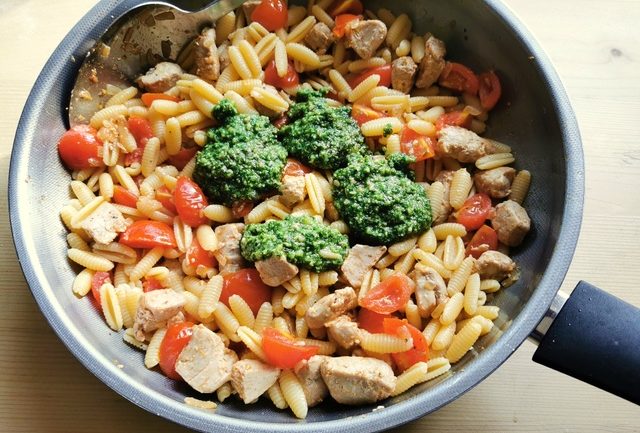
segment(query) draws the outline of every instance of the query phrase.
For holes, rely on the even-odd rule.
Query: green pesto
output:
[[[386,159],[381,156],[355,156],[350,158],[348,167],[334,171],[333,199],[335,205],[342,218],[350,228],[350,234],[358,241],[373,245],[390,244],[423,231],[429,227],[432,221],[430,203],[423,188],[413,181],[413,173],[408,167],[408,163],[412,162],[412,158],[397,152]]]
[[[205,146],[196,156],[196,166],[192,177],[212,201],[229,205],[241,200],[256,200],[279,190],[282,171],[286,162],[287,152],[277,141],[277,131],[266,116],[239,114],[231,101],[224,99],[213,108],[213,115],[222,124],[207,131],[208,140]]]
[[[347,107],[334,108],[329,106],[325,98],[326,90],[318,91],[304,89],[299,91],[296,97],[296,103],[292,105],[288,113],[290,123],[281,128],[278,135],[284,146],[291,155],[305,163],[317,168],[333,170],[345,166],[349,154],[363,154],[366,150],[364,139],[357,124],[351,117],[351,109]]]
[[[384,126],[383,131],[383,136],[386,137],[390,136],[393,132],[393,128],[391,124],[389,123],[388,123]]]
[[[343,262],[347,255],[349,247],[348,238],[336,230],[326,226],[310,216],[288,216],[283,220],[271,220],[264,223],[247,225],[241,241],[241,252],[244,258],[253,262],[274,257],[285,257],[288,262],[315,272],[319,272],[338,268]],[[335,253],[336,258],[326,258],[322,256],[321,252]]]

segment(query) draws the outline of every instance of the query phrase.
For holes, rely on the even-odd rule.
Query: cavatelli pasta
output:
[[[451,344],[447,350],[446,355],[450,362],[454,363],[460,360],[478,339],[482,330],[481,324],[471,321],[460,330],[460,332],[453,337]]]
[[[360,345],[365,350],[376,353],[394,353],[406,351],[413,347],[413,341],[410,339],[405,339],[387,334],[379,334],[364,332],[362,332]]]
[[[478,159],[475,164],[478,169],[483,170],[488,170],[496,168],[507,165],[512,163],[516,160],[511,153],[497,153],[484,156]]]
[[[308,409],[307,403],[303,388],[295,374],[290,370],[286,369],[281,372],[279,380],[279,385],[282,392],[282,395],[296,417],[303,419],[306,417]]]
[[[531,175],[529,171],[525,170],[520,170],[515,177],[511,187],[511,192],[509,196],[509,199],[519,204],[523,203],[527,195],[530,186],[531,180]]]
[[[391,396],[396,396],[404,392],[417,384],[427,381],[428,379],[429,365],[425,362],[418,362],[405,371],[397,377],[396,386]]]
[[[228,300],[231,310],[241,326],[252,328],[255,322],[255,317],[251,309],[247,303],[243,298],[238,295],[231,295]]]
[[[453,296],[453,295],[462,291],[466,283],[472,272],[474,264],[474,259],[470,256],[464,259],[461,264],[453,273],[448,283],[447,290],[449,296]]]
[[[153,335],[149,343],[147,350],[145,354],[144,362],[146,367],[150,369],[154,367],[159,364],[160,357],[159,356],[160,346],[164,337],[166,333],[166,328],[161,328],[156,331]]]

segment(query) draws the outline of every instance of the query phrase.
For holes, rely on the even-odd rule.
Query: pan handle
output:
[[[533,333],[531,337],[540,343],[533,357],[534,361],[588,383],[640,405],[640,310],[584,281],[580,281],[568,299],[563,294],[555,300],[550,311]]]

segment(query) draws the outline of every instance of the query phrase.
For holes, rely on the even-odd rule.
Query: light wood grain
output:
[[[583,228],[575,258],[563,286],[568,291],[581,279],[587,280],[636,305],[640,305],[640,290],[636,278],[640,253],[637,243],[640,238],[640,196],[637,192],[640,172],[640,1],[550,0],[508,0],[508,4],[534,33],[555,64],[571,98],[582,130],[586,160],[586,198]],[[0,429],[9,432],[122,432],[137,431],[178,432],[186,430],[143,411],[117,395],[96,379],[75,360],[49,328],[38,310],[22,277],[12,247],[9,229],[7,223],[0,233]],[[534,346],[526,342],[501,368],[476,388],[436,413],[396,430],[404,432],[444,432],[463,431],[486,432],[601,432],[640,431],[640,409],[636,406],[531,362]],[[16,124],[30,88],[48,56],[76,21],[94,4],[94,0],[3,0],[0,4],[0,50],[3,59],[0,75],[3,91],[0,101],[0,169],[6,174]],[[6,175],[0,181],[0,214],[7,220]]]

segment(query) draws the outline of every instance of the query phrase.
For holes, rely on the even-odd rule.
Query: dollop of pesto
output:
[[[396,242],[406,237],[423,231],[429,227],[432,220],[430,203],[423,187],[413,182],[413,172],[407,167],[413,158],[397,152],[386,159],[381,156],[351,156],[348,167],[334,171],[334,187],[333,191],[334,203],[342,218],[350,228],[350,234],[359,241],[372,245],[389,244]]]
[[[307,89],[301,89],[296,96],[296,103],[292,105],[288,113],[290,123],[281,128],[278,135],[282,143],[291,155],[305,163],[317,168],[333,170],[345,166],[349,154],[363,154],[367,150],[363,137],[357,124],[351,117],[351,109],[347,107],[334,108],[329,106],[325,98],[326,90],[320,91],[314,91]]]
[[[310,216],[288,216],[281,220],[271,220],[264,223],[247,225],[241,240],[241,253],[244,258],[253,262],[274,257],[285,257],[288,262],[315,272],[319,272],[338,268],[346,258],[349,248],[348,238],[336,230],[324,225]]]
[[[277,129],[271,125],[268,118],[264,116],[239,114],[231,101],[224,99],[213,108],[213,116],[220,122],[220,126],[209,129],[207,133],[208,141],[202,150],[197,155],[193,178],[212,201],[230,205],[239,200],[256,200],[264,196],[278,191],[283,168],[286,162],[287,150],[277,142]]]

